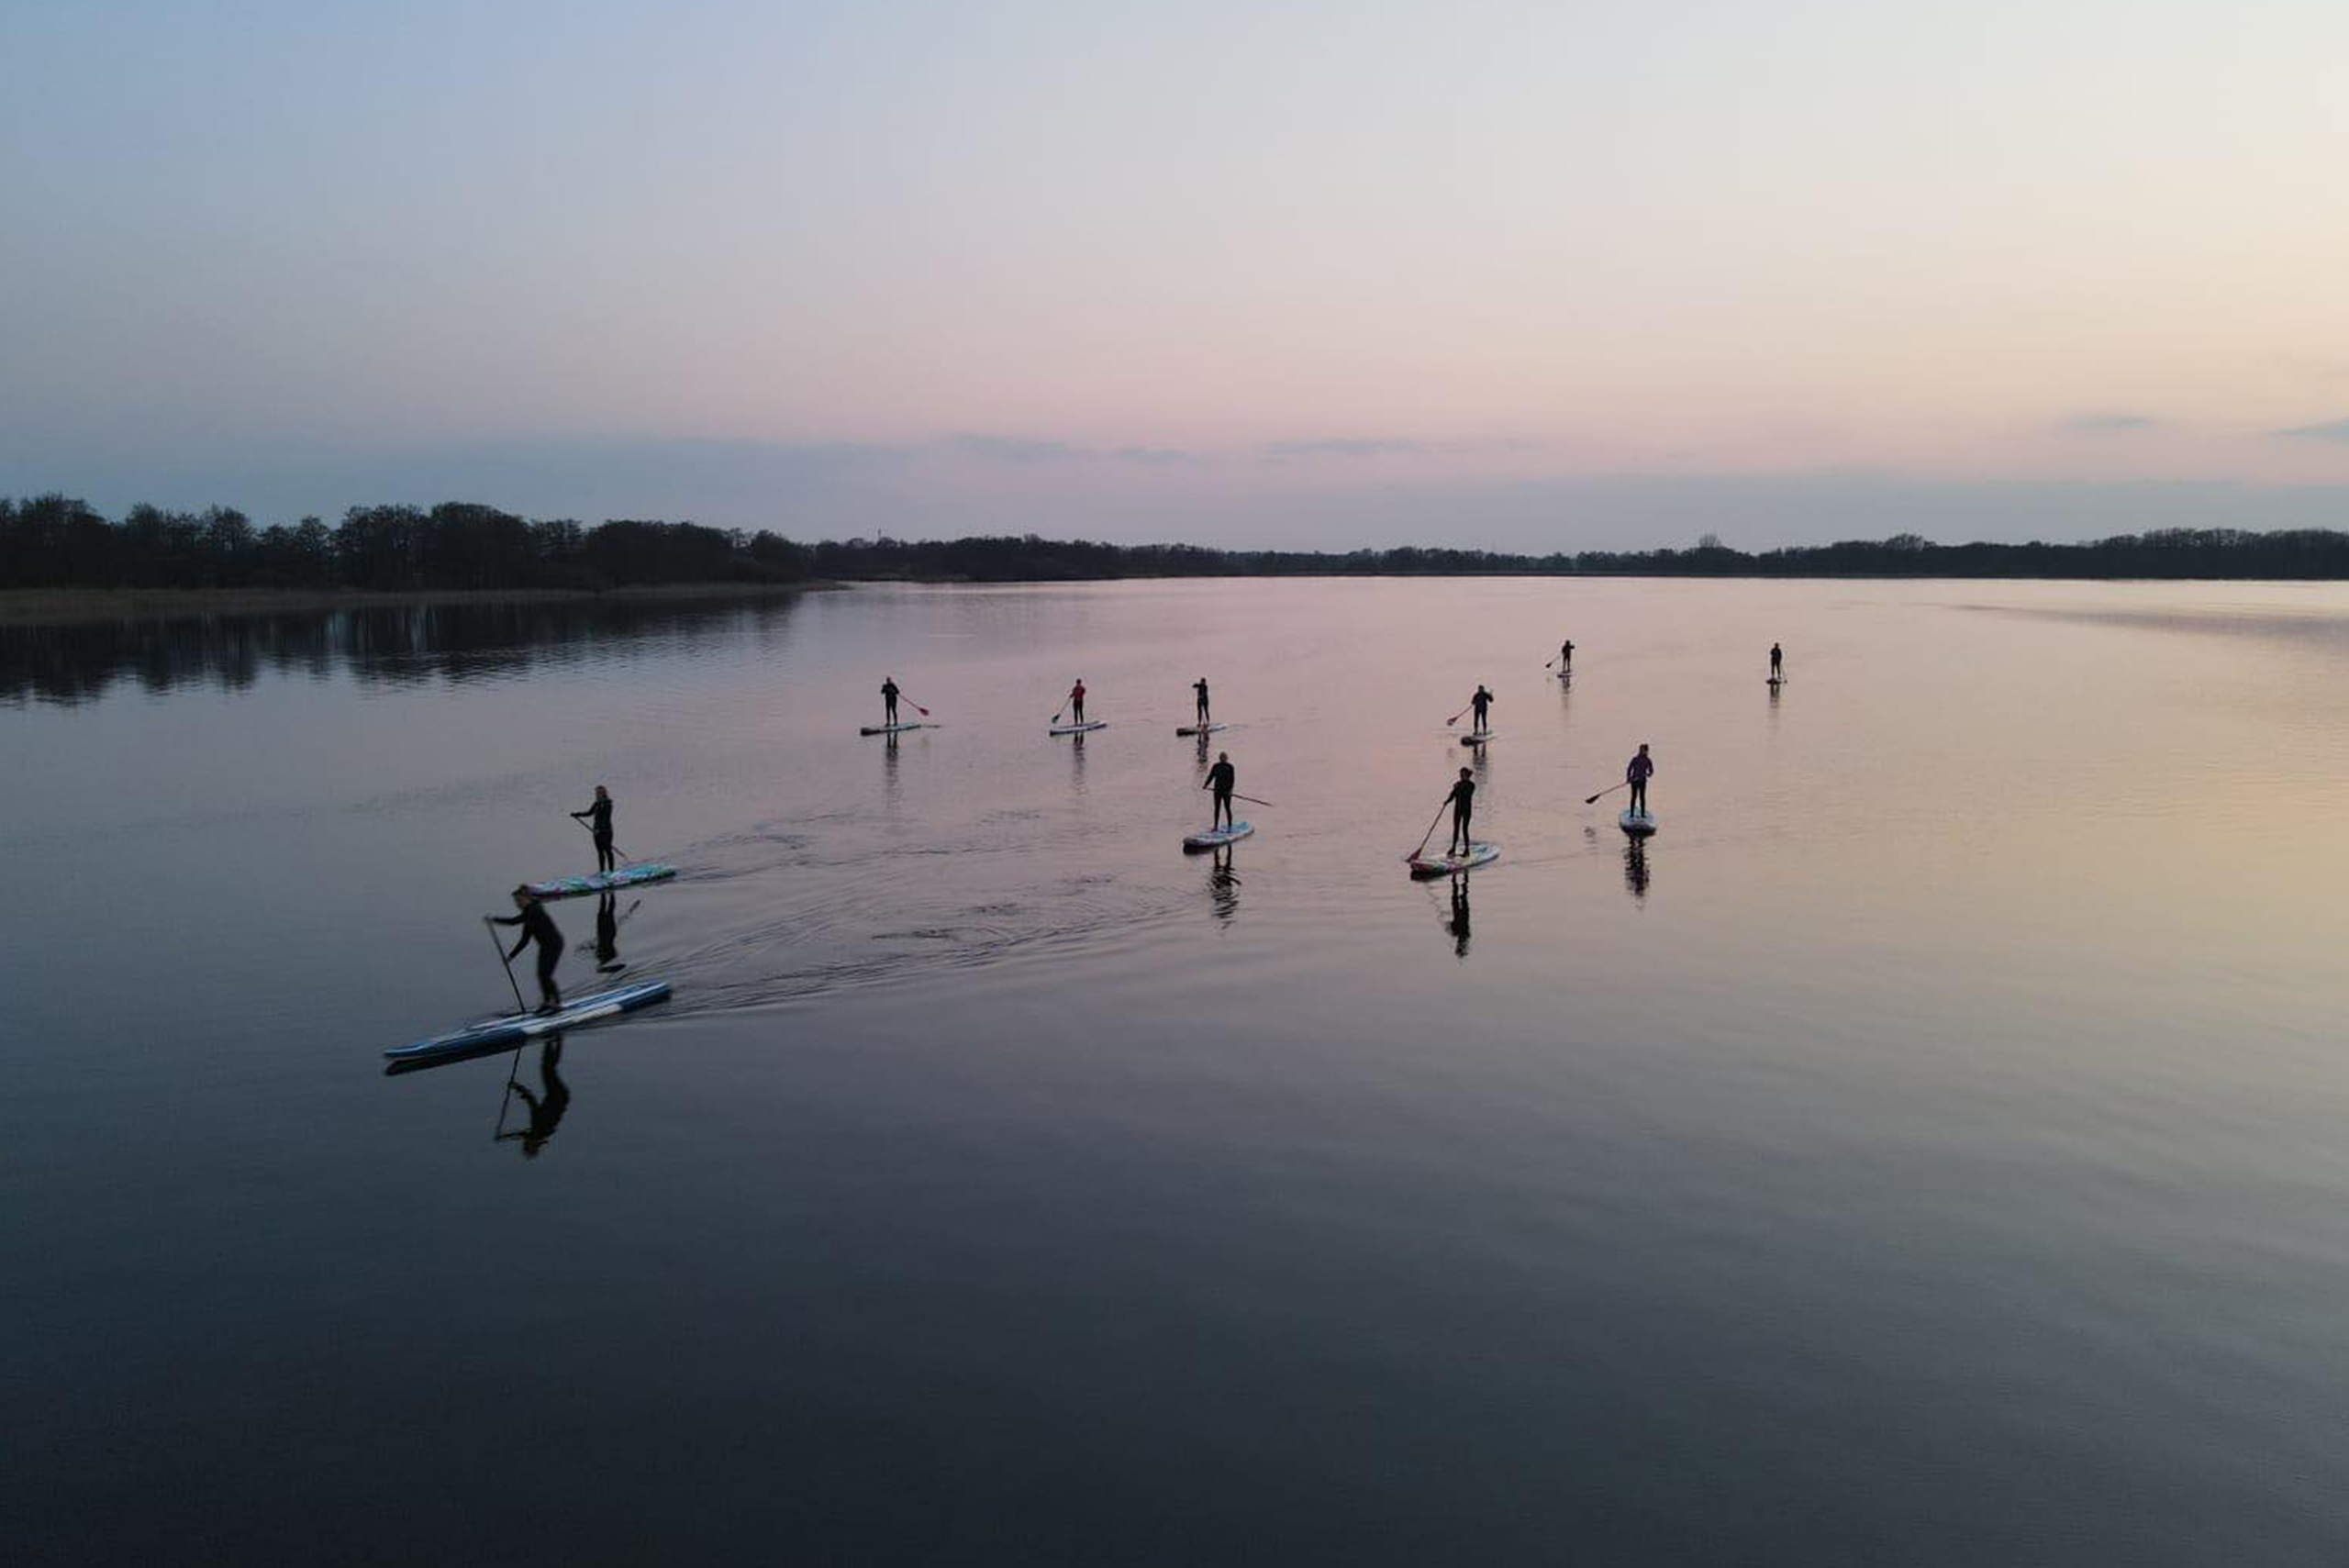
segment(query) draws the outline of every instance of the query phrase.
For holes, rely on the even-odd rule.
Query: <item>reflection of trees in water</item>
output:
[[[96,699],[125,678],[153,694],[190,685],[243,691],[265,673],[322,679],[340,669],[366,683],[417,684],[438,679],[455,682],[629,653],[655,639],[687,631],[746,628],[764,641],[781,630],[796,601],[789,595],[710,602],[580,601],[370,606],[313,612],[184,617],[55,626],[0,627],[0,702],[75,704]]]

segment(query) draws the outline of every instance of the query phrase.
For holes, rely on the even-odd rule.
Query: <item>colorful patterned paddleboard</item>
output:
[[[590,895],[671,878],[678,874],[675,867],[662,863],[646,862],[622,868],[614,872],[573,876],[524,884],[526,890],[541,899],[555,899]]]

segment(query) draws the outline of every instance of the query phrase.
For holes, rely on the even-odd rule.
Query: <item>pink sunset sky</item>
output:
[[[1687,542],[1708,528],[1750,545],[1917,530],[1939,538],[2073,537],[2178,524],[2349,526],[2349,6],[2310,3],[1645,4],[1093,5],[29,5],[0,16],[0,51],[30,69],[0,109],[0,494],[61,489],[100,504],[239,505],[266,521],[380,500],[483,499],[536,515],[687,517],[809,537],[996,530],[1336,548],[1410,541],[1537,549]]]

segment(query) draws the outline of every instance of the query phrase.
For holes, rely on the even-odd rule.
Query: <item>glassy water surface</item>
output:
[[[0,1233],[11,1443],[0,1511],[37,1559],[997,1562],[2339,1562],[2349,1547],[2340,1456],[2349,1430],[2349,1079],[2339,1040],[2349,588],[2248,584],[1813,584],[1497,580],[868,588],[743,606],[471,607],[0,635],[7,1093],[0,1098]],[[614,973],[675,984],[665,1007],[513,1053],[386,1079],[381,1050],[512,1005],[481,921],[515,881],[591,868],[579,810],[604,782],[624,850],[684,869],[609,908]],[[1207,758],[1173,734],[1204,673],[1258,832],[1223,858],[1183,855]],[[1502,860],[1458,884],[1410,882],[1401,863],[1463,764]],[[1650,741],[1658,836],[1628,844],[1601,790]],[[571,990],[596,984],[596,901],[557,904]],[[890,673],[943,728],[864,740]],[[1445,724],[1481,679],[1497,693],[1492,745],[1464,750]],[[1110,728],[1074,743],[1044,729],[1076,676]],[[1541,667],[1566,635],[1578,644],[1570,687]]]

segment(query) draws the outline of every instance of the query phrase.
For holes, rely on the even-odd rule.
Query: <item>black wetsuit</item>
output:
[[[880,691],[885,702],[885,724],[894,725],[898,722],[898,711],[899,689],[892,681],[885,682]]]
[[[1232,793],[1236,784],[1236,769],[1228,762],[1219,761],[1210,768],[1204,787],[1213,790],[1213,814],[1210,826],[1232,826]]]
[[[1480,689],[1472,703],[1474,730],[1481,732],[1487,728],[1487,713],[1492,699],[1489,694]]]
[[[1575,645],[1570,639],[1562,644],[1561,656],[1562,669],[1571,671],[1572,656]]]
[[[1203,679],[1194,683],[1197,705],[1197,723],[1203,729],[1210,723],[1208,684]]]
[[[1781,677],[1783,657],[1782,649],[1775,643],[1768,655],[1772,678]]]
[[[1453,843],[1458,852],[1465,852],[1471,845],[1469,834],[1475,784],[1473,780],[1464,779],[1455,782],[1449,798],[1453,807]]]
[[[561,996],[552,978],[562,950],[562,937],[541,904],[533,902],[514,917],[492,917],[495,924],[522,927],[521,934],[512,951],[506,955],[508,961],[519,956],[524,948],[535,941],[538,945],[537,975],[544,1009],[551,1010],[561,1006]]]
[[[613,803],[609,795],[597,798],[585,811],[571,813],[576,818],[585,820],[591,828],[596,851],[599,873],[616,870],[612,821]]]
[[[1644,755],[1636,755],[1627,766],[1627,780],[1630,784],[1631,810],[1634,815],[1644,814],[1646,807],[1646,785],[1654,770],[1653,761]]]

